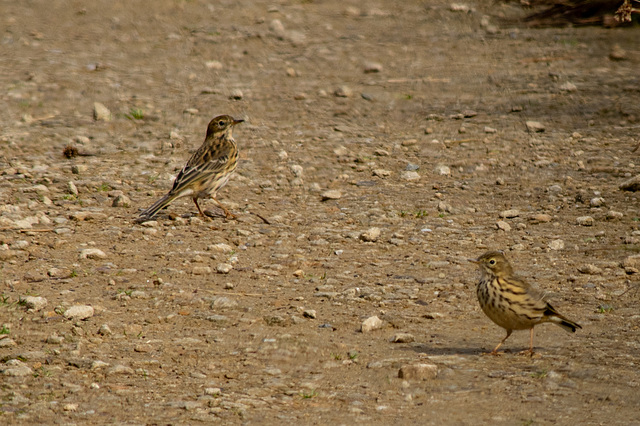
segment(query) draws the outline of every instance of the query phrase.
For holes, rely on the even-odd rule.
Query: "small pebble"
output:
[[[448,166],[444,165],[437,165],[434,170],[434,171],[437,175],[446,176],[450,176],[451,174],[451,170]]]
[[[70,320],[82,320],[87,319],[93,316],[95,311],[93,307],[88,305],[74,305],[64,311],[64,317]]]
[[[593,217],[589,216],[581,216],[576,219],[576,223],[579,225],[584,226],[593,226],[595,221]]]
[[[373,227],[365,231],[360,235],[360,239],[366,242],[373,242],[377,241],[381,234],[381,229],[377,227]]]
[[[500,230],[507,232],[511,231],[511,227],[507,222],[503,221],[497,221],[496,223],[496,227],[499,231]]]
[[[365,333],[382,328],[383,324],[384,324],[382,320],[378,317],[376,316],[372,316],[363,321],[361,325],[361,332]]]
[[[519,216],[520,214],[519,210],[515,209],[511,209],[509,210],[505,210],[501,212],[500,212],[499,216],[502,218],[514,218]]]
[[[327,190],[321,194],[322,201],[331,200],[335,200],[339,199],[343,196],[342,195],[341,191],[337,190]]]
[[[80,259],[103,259],[107,257],[107,256],[102,250],[95,248],[89,248],[87,249],[83,249],[80,253]]]
[[[526,127],[529,132],[534,133],[539,132],[543,132],[545,131],[545,127],[542,123],[535,121],[526,121]]]
[[[402,379],[409,380],[425,380],[437,378],[438,368],[435,364],[417,363],[419,364],[414,364],[406,365],[402,366],[399,370],[398,377]]]
[[[339,87],[334,91],[334,95],[337,97],[349,97],[353,96],[353,92],[351,88],[345,85]]]
[[[391,338],[391,342],[394,343],[409,343],[414,342],[415,338],[412,334],[408,333],[397,333]]]
[[[564,245],[564,241],[560,239],[555,239],[557,240],[553,240],[550,242],[548,244],[549,249],[554,250],[560,250],[564,249],[565,243]]]

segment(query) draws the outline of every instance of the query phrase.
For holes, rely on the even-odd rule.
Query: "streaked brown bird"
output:
[[[238,152],[237,146],[232,136],[232,128],[245,120],[235,119],[227,114],[216,117],[209,122],[204,142],[200,147],[191,157],[175,179],[172,188],[166,195],[140,214],[136,221],[141,222],[148,221],[177,198],[188,196],[192,198],[201,216],[205,216],[198,203],[198,199],[209,197],[224,211],[227,218],[236,218],[233,214],[222,205],[216,198],[217,191],[225,185],[236,168],[237,164]]]
[[[496,251],[488,251],[476,259],[468,259],[480,267],[481,277],[477,287],[477,296],[481,307],[485,314],[495,323],[506,330],[506,336],[495,348],[490,354],[497,355],[497,351],[512,333],[513,330],[530,330],[530,349],[523,352],[533,356],[533,348],[534,326],[546,322],[551,322],[570,332],[574,332],[581,326],[560,314],[549,303],[545,301],[542,293],[529,285],[525,280],[514,273],[510,264],[502,252]]]

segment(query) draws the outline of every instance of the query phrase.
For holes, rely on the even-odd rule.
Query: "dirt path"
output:
[[[186,424],[219,422],[226,424],[637,424],[640,335],[638,197],[617,187],[637,173],[640,77],[639,29],[572,28],[528,30],[501,21],[525,14],[516,3],[468,2],[469,11],[454,11],[448,2],[258,2],[157,1],[152,2],[1,2],[3,37],[0,47],[0,279],[0,422],[10,424]],[[475,294],[478,271],[466,260],[490,249],[503,249],[518,273],[547,291],[554,306],[584,327],[573,336],[550,324],[536,327],[536,357],[515,355],[528,346],[528,332],[513,333],[501,357],[484,356],[504,335],[479,309]],[[169,189],[174,175],[203,140],[208,120],[223,112],[247,120],[233,132],[242,154],[237,172],[219,196],[239,219],[201,221],[189,199],[177,200],[154,222],[138,226],[132,219]],[[373,331],[361,332],[362,322],[375,315],[383,322]],[[66,159],[62,151],[70,145],[87,155]],[[609,59],[613,49],[622,49],[623,60]],[[96,101],[108,109],[95,120]],[[203,204],[217,215],[214,202]]]

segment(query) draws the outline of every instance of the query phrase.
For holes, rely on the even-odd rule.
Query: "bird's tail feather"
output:
[[[545,315],[548,316],[550,321],[556,324],[564,329],[569,332],[575,332],[579,328],[583,328],[579,324],[575,322],[570,320],[559,313],[550,305],[548,305]]]
[[[151,206],[142,212],[140,214],[136,220],[137,223],[143,222],[149,220],[155,216],[159,211],[167,206],[175,199],[182,194],[178,193],[168,193],[156,202]]]

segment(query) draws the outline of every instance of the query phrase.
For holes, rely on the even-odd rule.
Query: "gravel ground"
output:
[[[581,28],[525,29],[513,20],[528,13],[516,2],[416,2],[256,1],[52,2],[3,0],[2,8],[0,151],[0,422],[8,424],[522,424],[638,424],[640,345],[638,196],[633,192],[638,160],[640,36],[639,28]],[[552,325],[537,326],[534,358],[517,355],[528,346],[528,332],[517,332],[504,344],[504,356],[485,356],[505,334],[482,313],[475,297],[478,269],[468,261],[491,249],[504,250],[518,273],[545,291],[554,307],[584,327],[574,335]],[[246,120],[233,131],[241,153],[237,171],[218,198],[239,217],[227,221],[211,200],[202,203],[214,217],[202,220],[190,199],[179,199],[151,222],[135,224],[135,215],[168,191],[177,172],[202,141],[208,121],[220,113]]]

